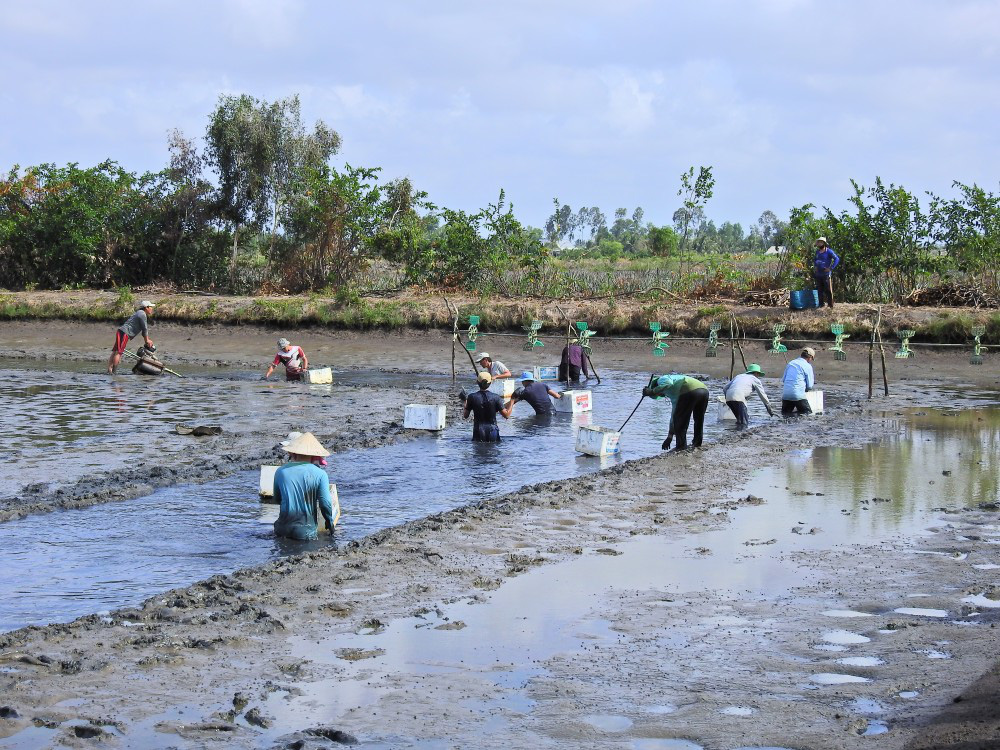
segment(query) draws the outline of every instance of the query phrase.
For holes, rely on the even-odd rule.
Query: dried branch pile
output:
[[[931,287],[915,289],[904,298],[904,304],[911,306],[969,307],[982,308],[995,308],[1000,307],[1000,300],[996,297],[971,286],[955,283],[946,283]]]
[[[744,305],[759,307],[771,307],[788,306],[790,303],[790,290],[786,288],[784,289],[760,290],[752,290],[747,292],[740,301]]]

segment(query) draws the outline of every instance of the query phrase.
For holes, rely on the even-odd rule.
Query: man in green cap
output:
[[[757,394],[764,405],[769,415],[773,417],[774,413],[760,379],[764,375],[759,364],[753,363],[747,367],[746,372],[735,376],[727,385],[724,392],[726,403],[736,417],[737,423],[740,428],[749,426],[749,416],[746,401],[753,393]]]
[[[673,436],[677,437],[676,450],[683,450],[687,448],[687,430],[692,418],[694,419],[694,429],[692,447],[702,446],[704,419],[709,403],[709,393],[706,385],[695,378],[677,373],[672,373],[660,376],[652,376],[648,385],[642,389],[643,396],[658,398],[666,397],[670,399],[672,408],[669,432],[661,447],[665,450],[669,448]]]

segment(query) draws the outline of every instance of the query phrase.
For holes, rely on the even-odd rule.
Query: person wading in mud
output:
[[[745,373],[739,374],[728,383],[724,391],[726,403],[736,418],[738,427],[746,427],[750,424],[746,401],[754,392],[758,395],[770,416],[775,416],[760,379],[764,375],[759,364],[754,363],[749,365]]]
[[[572,343],[563,348],[558,373],[558,381],[567,383],[580,381],[581,375],[586,379],[590,379],[586,352],[580,344]]]
[[[815,381],[812,363],[815,358],[815,350],[810,347],[805,347],[802,351],[801,355],[787,364],[782,377],[783,386],[782,397],[782,416],[787,417],[794,414],[803,415],[813,413],[805,394],[814,389]]]
[[[108,363],[108,375],[114,374],[130,340],[141,334],[143,338],[145,346],[150,352],[155,351],[155,347],[148,333],[148,317],[152,315],[155,304],[147,300],[143,300],[138,305],[135,312],[117,329],[114,343]]]
[[[293,345],[285,338],[281,338],[277,341],[278,351],[272,363],[263,377],[266,381],[280,363],[285,367],[286,381],[300,381],[302,371],[308,370],[308,362],[306,354],[301,347]]]
[[[825,298],[831,310],[834,306],[832,282],[832,272],[839,264],[841,259],[828,245],[825,237],[819,237],[815,242],[816,252],[814,260],[814,277],[818,292],[818,307],[823,307]]]
[[[709,401],[709,394],[707,386],[696,378],[676,373],[658,376],[654,375],[647,386],[643,388],[642,395],[654,398],[669,398],[672,405],[670,424],[668,435],[660,447],[665,450],[669,448],[672,438],[676,436],[676,451],[687,449],[687,430],[693,416],[694,424],[692,447],[701,447],[703,440],[704,420]]]
[[[467,420],[470,414],[474,415],[473,441],[480,442],[500,442],[499,429],[496,422],[496,415],[501,414],[505,419],[509,419],[514,403],[508,402],[506,406],[500,396],[488,390],[493,380],[492,376],[487,372],[480,372],[477,377],[479,391],[468,395],[465,400],[463,418]]]
[[[273,523],[276,536],[300,540],[312,540],[318,538],[318,512],[322,515],[332,536],[334,530],[332,501],[329,477],[325,471],[313,462],[317,459],[321,460],[330,454],[311,433],[306,432],[291,440],[282,442],[283,449],[290,454],[290,462],[279,467],[274,476],[274,500],[280,504],[279,518]]]
[[[520,377],[521,387],[517,388],[512,395],[511,405],[523,401],[527,403],[533,408],[536,415],[544,415],[551,414],[553,410],[550,398],[561,399],[563,395],[547,387],[544,383],[535,381],[533,374],[525,370]]]
[[[498,380],[513,377],[509,369],[501,362],[493,360],[488,352],[484,352],[478,356],[477,361],[484,371],[490,374],[493,380]]]

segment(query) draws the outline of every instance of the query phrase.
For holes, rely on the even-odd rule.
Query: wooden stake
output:
[[[458,311],[457,307],[453,307],[448,299],[444,297],[446,304],[450,310],[454,310],[454,330],[455,336],[465,352],[467,353],[474,375],[478,376],[478,369],[470,351],[465,346],[462,340],[461,335],[458,329]]]
[[[730,315],[730,337],[731,359],[731,365],[729,379],[732,380],[734,376],[735,364],[735,357],[736,353],[734,331],[734,324],[735,318],[731,313]]]

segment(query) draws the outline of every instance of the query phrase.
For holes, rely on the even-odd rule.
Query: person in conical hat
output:
[[[279,517],[274,523],[275,535],[298,540],[312,540],[318,537],[317,513],[321,513],[332,536],[334,527],[332,501],[329,476],[326,471],[313,463],[316,458],[322,459],[329,455],[329,451],[322,446],[312,433],[306,432],[282,442],[282,447],[290,456],[290,462],[278,468],[274,478],[274,498],[280,505]]]

